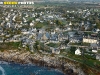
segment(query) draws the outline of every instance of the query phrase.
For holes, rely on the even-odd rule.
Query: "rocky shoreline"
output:
[[[83,71],[79,66],[80,65],[76,62],[72,63],[71,61],[67,60],[61,60],[63,59],[56,57],[58,56],[53,56],[53,57],[49,55],[44,55],[37,53],[33,53],[33,54],[27,51],[23,51],[13,50],[6,50],[2,52],[0,52],[0,60],[6,61],[9,62],[13,62],[23,64],[35,64],[39,66],[45,66],[45,67],[57,69],[61,71],[66,75],[86,75]]]

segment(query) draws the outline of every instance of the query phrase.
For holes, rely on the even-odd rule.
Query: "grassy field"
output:
[[[90,43],[70,43],[70,45],[74,45],[83,46],[90,46]]]
[[[18,47],[22,47],[22,44],[19,42],[11,42],[7,43],[0,43],[0,50],[4,50],[7,49],[5,50],[12,49],[18,49]]]
[[[50,43],[46,45],[48,45],[48,46],[56,48],[57,47],[59,47],[59,42],[58,44],[54,43]]]
[[[40,28],[44,28],[48,26],[48,23],[46,22],[40,23],[42,22],[38,22],[34,24],[36,25],[34,27],[38,29]]]
[[[71,54],[68,54],[68,57],[72,59],[77,61],[86,65],[99,71],[100,69],[100,61],[99,61],[95,59],[91,59],[90,57],[90,59],[86,57],[86,56],[85,54],[83,58],[83,56],[79,56]]]

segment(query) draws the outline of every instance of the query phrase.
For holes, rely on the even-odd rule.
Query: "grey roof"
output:
[[[97,48],[99,46],[95,43],[91,43],[90,46],[94,48]]]
[[[74,37],[75,32],[68,32],[69,37]]]
[[[39,41],[43,35],[42,33],[38,33],[37,38]]]
[[[46,32],[46,34],[45,34],[48,39],[50,39],[50,33]]]
[[[52,40],[56,41],[58,39],[58,35],[57,34],[53,34],[53,36],[52,34],[50,40]]]
[[[82,41],[83,39],[83,37],[79,36],[76,36],[74,37],[71,38],[77,40]]]

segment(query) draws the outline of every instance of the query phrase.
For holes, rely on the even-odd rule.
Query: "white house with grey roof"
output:
[[[96,59],[100,61],[100,54],[96,54]]]
[[[81,55],[81,52],[79,48],[77,48],[75,52],[75,55]]]

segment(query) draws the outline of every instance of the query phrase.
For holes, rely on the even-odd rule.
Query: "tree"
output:
[[[64,44],[65,43],[66,46],[69,42],[69,40],[65,40]]]
[[[58,25],[62,25],[62,22],[60,20],[56,20],[56,24]]]
[[[36,41],[34,45],[34,47],[37,51],[38,49],[39,41]]]
[[[100,22],[98,23],[96,23],[96,27],[100,29]]]
[[[71,47],[70,49],[70,53],[74,54],[76,49],[76,47]]]
[[[100,29],[100,22],[97,18],[96,20],[96,26],[95,27]]]

